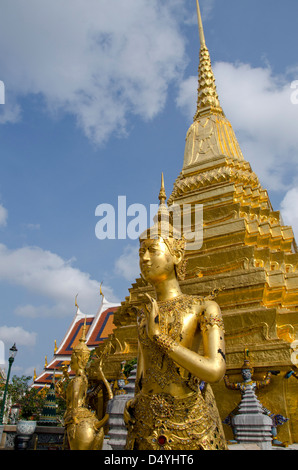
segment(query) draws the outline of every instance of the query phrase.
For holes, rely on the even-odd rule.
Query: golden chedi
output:
[[[165,202],[165,195],[163,185],[160,195],[161,204],[154,226],[140,236],[140,268],[144,279],[154,287],[156,300],[148,295],[149,303],[138,315],[138,332],[139,342],[135,397],[127,403],[124,417],[128,428],[127,449],[138,450],[199,450],[226,449],[226,443],[213,395],[209,387],[205,382],[216,382],[222,379],[225,372],[225,351],[223,323],[219,306],[212,300],[182,294],[178,279],[179,266],[183,261],[185,243],[181,236],[169,222],[169,216]],[[203,344],[203,354],[198,354],[199,344]]]
[[[199,71],[197,108],[193,123],[187,131],[183,168],[175,182],[168,204],[191,205],[201,204],[203,208],[203,243],[199,250],[187,252],[188,268],[183,287],[184,291],[204,295],[214,289],[220,289],[217,299],[222,311],[225,327],[227,369],[230,379],[235,382],[240,380],[243,350],[248,347],[254,366],[256,380],[263,380],[268,370],[280,370],[280,375],[272,377],[269,386],[259,392],[259,397],[266,408],[287,417],[289,421],[279,429],[281,441],[298,442],[297,394],[298,388],[293,376],[286,378],[291,369],[297,370],[297,356],[298,296],[298,254],[292,228],[284,226],[279,212],[273,210],[267,191],[261,185],[259,179],[243,156],[231,125],[225,115],[219,102],[209,54],[205,41],[200,11],[198,6],[199,29],[201,45]],[[223,382],[213,386],[222,419],[235,407],[235,399],[232,392],[225,388]],[[231,437],[230,430],[224,427],[227,437]]]

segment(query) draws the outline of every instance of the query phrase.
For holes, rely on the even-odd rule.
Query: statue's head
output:
[[[143,278],[148,282],[154,284],[172,277],[174,274],[178,279],[179,270],[179,266],[183,260],[183,250],[179,249],[173,242],[168,239],[164,239],[161,237],[157,239],[147,239],[140,241],[140,248],[139,252],[140,262],[140,267]]]
[[[254,372],[254,370],[251,364],[251,362],[249,356],[249,350],[247,349],[245,349],[244,354],[244,362],[242,367],[241,372],[243,379],[247,381],[251,380]]]
[[[241,373],[244,381],[250,381],[252,378],[253,373],[251,369],[248,369],[242,368]]]
[[[139,251],[140,263],[140,267],[143,278],[147,281],[153,284],[166,279],[174,274],[177,278],[181,277],[183,266],[185,247],[185,241],[181,233],[173,225],[171,214],[165,202],[166,198],[162,179],[162,185],[159,196],[160,204],[158,212],[154,218],[154,225],[142,233],[140,237],[140,247]]]
[[[86,318],[83,326],[82,335],[80,339],[78,344],[73,348],[70,365],[71,369],[72,370],[76,372],[85,369],[86,366],[90,356],[90,351],[86,344]]]

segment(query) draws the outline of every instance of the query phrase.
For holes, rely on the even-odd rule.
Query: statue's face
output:
[[[249,369],[243,369],[242,372],[242,376],[244,380],[251,380],[252,376],[251,370]]]
[[[71,357],[70,366],[71,370],[77,373],[80,369],[84,369],[87,363],[87,359],[88,359],[85,354],[84,358],[81,354],[75,354],[73,353]]]
[[[142,241],[139,251],[140,265],[141,272],[145,280],[153,284],[167,279],[171,275],[175,272],[175,265],[173,257],[169,251],[168,248],[162,239],[155,240],[147,239]]]

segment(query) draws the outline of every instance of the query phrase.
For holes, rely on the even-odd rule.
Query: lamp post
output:
[[[17,349],[15,343],[14,344],[10,349],[10,356],[8,360],[9,362],[8,372],[6,382],[4,393],[3,397],[1,410],[0,415],[0,425],[4,424],[3,423],[4,414],[5,408],[6,397],[8,388],[10,373],[12,365],[14,361],[15,355],[16,357]]]

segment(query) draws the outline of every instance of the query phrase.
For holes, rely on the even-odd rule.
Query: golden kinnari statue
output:
[[[162,177],[162,185],[159,198],[160,206],[154,225],[140,237],[140,267],[142,275],[155,289],[157,301],[149,296],[149,306],[139,312],[138,323],[138,333],[139,343],[135,398],[127,403],[124,417],[128,430],[127,449],[138,450],[223,450],[227,448],[219,415],[211,388],[208,384],[219,381],[223,378],[226,369],[225,356],[224,327],[220,309],[217,303],[210,299],[182,294],[178,279],[178,274],[182,265],[185,248],[184,240],[170,222]],[[203,347],[203,354],[198,353],[201,343]]]
[[[86,344],[85,333],[86,325],[84,324],[82,336],[77,346],[73,349],[70,366],[71,370],[75,372],[75,377],[70,380],[64,392],[67,407],[64,419],[69,445],[71,450],[101,450],[103,445],[104,435],[104,427],[108,420],[109,416],[106,412],[102,419],[98,419],[98,415],[90,410],[87,402],[88,380],[86,372],[86,368],[90,355],[90,351]],[[97,373],[107,390],[110,399],[113,398],[111,388],[102,371],[102,361],[107,352],[104,350],[100,359],[97,364]],[[58,385],[58,389],[61,393],[63,387]]]
[[[189,447],[210,448],[225,445],[216,428],[221,432],[211,388],[217,401],[217,405],[222,421],[235,407],[235,394],[230,391],[231,386],[240,387],[238,377],[242,373],[243,351],[246,347],[252,352],[256,384],[268,381],[266,388],[260,388],[258,397],[266,409],[276,411],[289,421],[279,431],[281,442],[296,443],[298,438],[297,391],[297,334],[298,250],[292,228],[283,224],[279,211],[274,211],[268,193],[242,152],[236,134],[221,105],[204,32],[198,0],[196,0],[200,42],[197,104],[194,120],[187,131],[183,164],[167,202],[168,207],[176,205],[194,221],[193,206],[204,206],[202,246],[185,252],[186,270],[182,260],[183,245],[180,239],[159,233],[159,238],[145,237],[141,242],[141,267],[144,279],[137,278],[129,290],[129,294],[114,315],[115,328],[108,341],[112,342],[115,350],[105,363],[108,380],[118,380],[121,362],[132,360],[138,355],[138,373],[135,399],[128,404],[125,415],[128,426],[128,448],[142,449],[185,448]],[[225,353],[221,316],[218,306],[207,297],[214,289],[221,293],[217,298],[225,324]],[[210,383],[224,375],[224,356],[228,380]],[[241,386],[252,379],[250,371],[246,370]],[[233,434],[231,428],[223,423],[227,438],[231,439]],[[281,373],[276,376],[263,375],[277,368]],[[149,300],[149,310],[146,294],[155,297],[157,301]]]

